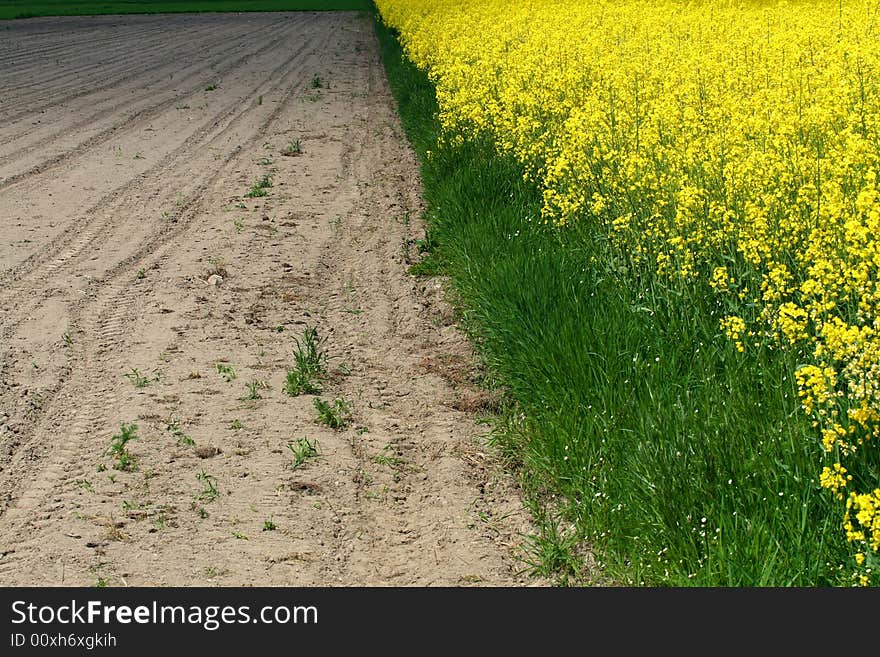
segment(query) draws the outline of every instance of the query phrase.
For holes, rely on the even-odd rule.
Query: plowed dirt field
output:
[[[0,585],[305,585],[522,585],[530,582],[515,555],[530,523],[517,489],[488,448],[474,412],[493,402],[477,385],[480,373],[437,282],[407,274],[423,229],[417,163],[402,132],[379,56],[371,17],[357,13],[273,13],[28,19],[0,25]],[[327,357],[319,394],[289,395],[285,378],[309,330]],[[314,399],[348,403],[347,424],[335,429],[318,422]]]

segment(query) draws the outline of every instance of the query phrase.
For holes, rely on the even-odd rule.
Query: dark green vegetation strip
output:
[[[0,4],[0,20],[7,19],[48,16],[123,14],[185,13],[200,12],[237,12],[319,10],[369,10],[373,6],[369,0],[175,0],[105,0],[2,0]]]
[[[394,34],[377,24],[387,71],[409,139],[420,156],[429,227],[425,258],[413,273],[448,275],[461,307],[462,323],[516,410],[494,418],[497,441],[516,462],[541,531],[531,544],[532,568],[565,584],[589,580],[585,547],[592,547],[605,583],[688,586],[831,585],[849,583],[845,567],[851,558],[840,527],[839,511],[817,485],[820,450],[799,405],[792,374],[795,364],[771,349],[741,355],[718,331],[724,312],[706,290],[702,307],[686,303],[649,271],[634,269],[599,231],[584,224],[561,232],[541,224],[539,192],[523,181],[520,168],[484,143],[439,148],[434,89],[425,75],[404,59]]]

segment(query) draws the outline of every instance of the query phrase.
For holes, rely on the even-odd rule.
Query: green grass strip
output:
[[[718,322],[724,311],[705,290],[673,290],[650,271],[632,270],[602,235],[587,225],[559,231],[540,223],[540,193],[522,180],[522,171],[513,161],[496,155],[490,143],[438,148],[437,103],[429,78],[404,58],[394,34],[376,21],[386,68],[405,130],[420,159],[432,251],[414,273],[447,275],[461,306],[463,324],[493,374],[514,401],[518,412],[495,420],[499,443],[519,462],[523,483],[541,530],[531,543],[533,570],[571,584],[591,579],[585,554],[592,550],[605,583],[666,586],[823,586],[849,583],[846,567],[852,560],[840,526],[840,509],[817,485],[820,453],[807,419],[801,412],[792,375],[796,363],[770,349],[741,354],[719,333]]]

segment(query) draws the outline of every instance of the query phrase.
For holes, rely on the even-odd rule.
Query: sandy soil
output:
[[[530,526],[517,489],[493,456],[474,412],[484,401],[471,349],[457,329],[438,283],[408,276],[407,265],[422,230],[417,168],[394,111],[369,17],[354,12],[31,19],[0,25],[0,509],[0,585],[519,585],[539,583],[523,575],[518,546]],[[297,343],[313,327],[330,359],[321,399],[350,402],[350,424],[337,431],[317,422],[313,395],[288,396],[283,388]],[[137,436],[124,447],[136,465],[125,471],[109,451],[114,436],[132,422]],[[293,445],[306,438],[318,452],[294,468]],[[272,184],[261,198],[246,194],[266,174]],[[303,153],[286,157],[282,149],[298,138]]]

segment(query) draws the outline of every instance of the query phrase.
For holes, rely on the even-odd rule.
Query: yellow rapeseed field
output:
[[[729,309],[719,328],[744,352],[759,346],[795,350],[802,364],[795,373],[804,411],[814,419],[819,441],[817,471],[822,486],[845,502],[844,529],[857,550],[856,563],[875,560],[880,549],[880,491],[877,473],[855,482],[850,474],[877,457],[868,451],[880,448],[880,181],[880,6],[878,0],[699,2],[608,0],[376,0],[384,21],[398,30],[406,53],[435,82],[442,125],[449,141],[484,135],[521,162],[526,176],[543,190],[545,220],[560,225],[586,221],[602,226],[634,264],[650,264],[672,286],[709,289]]]

